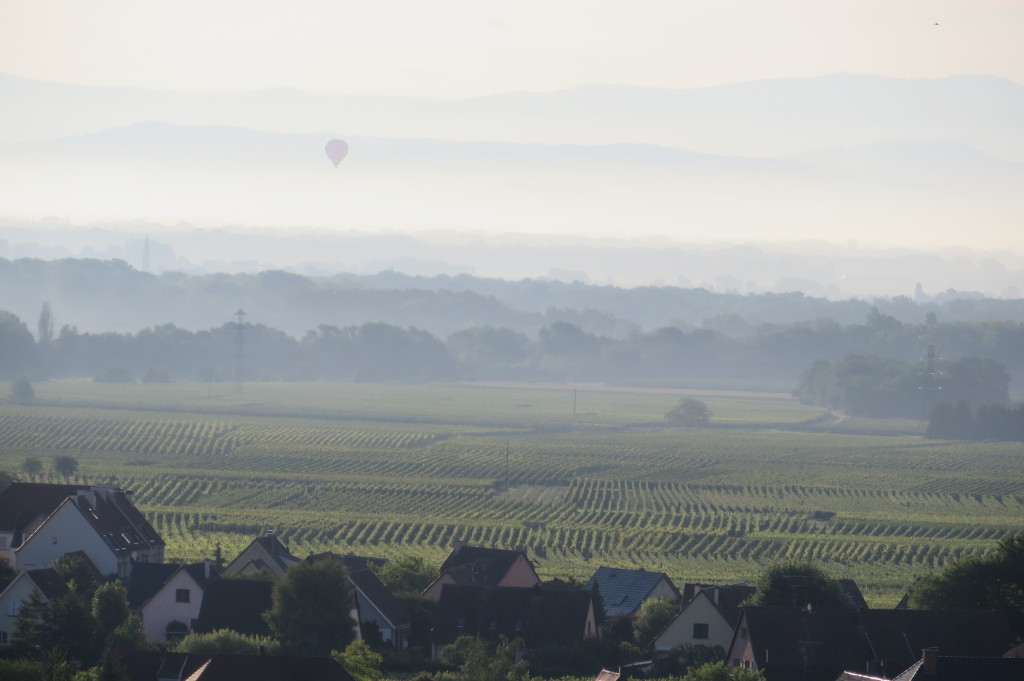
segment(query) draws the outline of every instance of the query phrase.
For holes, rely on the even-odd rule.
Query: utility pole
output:
[[[243,393],[244,367],[244,347],[245,343],[244,334],[244,319],[246,314],[241,307],[235,314],[236,318],[235,355],[235,393]]]

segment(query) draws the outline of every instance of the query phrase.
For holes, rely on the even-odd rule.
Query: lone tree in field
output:
[[[58,455],[53,458],[52,467],[55,474],[64,478],[67,483],[73,475],[78,471],[79,465],[77,460],[71,456],[63,455]]]
[[[35,396],[33,387],[25,377],[19,377],[12,382],[10,388],[10,397],[13,402],[21,404],[26,404],[32,402]]]
[[[665,420],[674,425],[689,427],[702,427],[709,424],[712,413],[704,401],[693,398],[682,398],[677,406],[672,409],[665,414]]]
[[[34,457],[26,457],[23,461],[20,467],[22,472],[28,476],[30,481],[34,482],[36,478],[43,470],[43,465],[41,461]]]

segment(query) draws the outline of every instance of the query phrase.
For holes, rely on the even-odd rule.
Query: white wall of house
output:
[[[16,618],[21,605],[31,594],[36,588],[35,584],[26,572],[22,572],[14,579],[0,595],[0,646],[14,640]]]
[[[353,584],[357,600],[359,622],[371,622],[375,623],[381,632],[382,640],[391,643],[394,639],[395,629],[388,619],[382,614],[360,589]]]
[[[166,633],[167,625],[173,621],[183,622],[191,631],[192,622],[198,617],[202,602],[203,590],[183,567],[176,571],[160,589],[160,590],[140,607],[146,639],[155,642],[167,641]],[[184,596],[188,600],[181,600]]]
[[[686,605],[676,617],[653,642],[655,650],[669,650],[677,645],[687,644],[713,646],[718,645],[727,650],[733,638],[733,629],[714,605],[706,592],[702,590]],[[705,626],[707,631],[707,637],[697,637],[704,633]]]
[[[20,570],[34,569],[48,567],[58,558],[67,553],[83,550],[102,575],[115,575],[127,578],[127,571],[118,570],[124,566],[120,564],[116,555],[84,517],[76,505],[66,499],[49,518],[15,550],[15,567]]]
[[[679,595],[673,588],[668,581],[669,580],[662,578],[655,586],[645,600],[652,599],[666,599],[676,601],[679,599]]]
[[[8,564],[13,565],[15,558],[13,553],[13,549],[11,545],[13,541],[14,533],[12,532],[0,532],[0,560],[6,560]]]
[[[524,555],[519,555],[513,563],[498,585],[502,587],[532,587],[540,583],[540,581],[534,569]]]
[[[731,644],[728,649],[726,665],[730,666],[751,668],[758,669],[756,659],[745,620],[741,618]]]

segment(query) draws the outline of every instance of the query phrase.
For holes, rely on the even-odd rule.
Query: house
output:
[[[374,557],[359,556],[351,553],[341,554],[330,552],[326,552],[318,554],[311,554],[306,560],[314,561],[326,558],[330,558],[340,561],[349,572],[366,569],[379,568],[386,564],[386,559]]]
[[[652,599],[667,599],[678,603],[681,597],[679,591],[665,573],[648,571],[641,569],[625,569],[601,566],[583,587],[588,590],[596,585],[604,601],[605,613],[608,618],[623,617],[634,617],[644,601]]]
[[[981,611],[858,610],[831,608],[810,609],[804,608],[744,607],[727,655],[727,664],[762,670],[768,680],[832,681],[845,671],[891,677],[916,662],[916,650],[936,646],[955,655],[991,656],[1000,654],[1008,647],[1011,637],[1006,617],[995,612]]]
[[[375,626],[380,633],[381,639],[399,650],[403,650],[408,647],[408,638],[411,625],[411,619],[407,609],[379,579],[369,566],[384,564],[383,559],[355,556],[351,554],[341,555],[328,552],[309,556],[306,561],[334,560],[340,562],[345,566],[354,597],[356,614],[355,618],[359,625],[359,639],[365,638],[364,630],[369,625]]]
[[[160,586],[137,607],[142,619],[144,634],[147,640],[157,642],[177,639],[193,628],[193,622],[199,617],[204,591],[208,583],[218,577],[210,561],[177,566]],[[137,592],[129,594],[129,602],[138,597]]]
[[[459,540],[454,543],[453,549],[441,566],[439,577],[424,589],[422,595],[436,600],[440,598],[443,586],[447,584],[486,587],[531,587],[539,585],[541,581],[532,564],[524,552],[519,551],[469,546],[466,542]]]
[[[411,619],[408,611],[402,603],[380,582],[375,573],[368,569],[349,571],[349,581],[355,593],[359,616],[358,615],[361,632],[367,623],[371,623],[377,627],[383,641],[389,643],[398,650],[403,650],[408,647],[408,639],[411,626]]]
[[[132,503],[130,492],[109,485],[89,486],[14,482],[0,493],[0,554],[19,570],[37,569],[49,566],[61,555],[81,550],[103,574],[127,579],[135,563],[159,563],[163,561],[165,544],[151,525]]]
[[[302,561],[299,558],[291,554],[283,543],[277,538],[273,532],[269,531],[255,539],[244,549],[222,570],[222,575],[230,577],[237,576],[254,575],[268,571],[273,577],[281,577],[292,566]]]
[[[122,664],[126,677],[132,681],[257,681],[355,681],[336,661],[328,657],[292,657],[288,656],[173,653],[162,651],[126,651],[122,656]]]
[[[263,613],[271,609],[273,604],[272,600],[273,582],[268,580],[230,578],[228,579],[210,579],[206,583],[198,615],[192,627],[194,631],[202,633],[210,632],[220,629],[229,629],[249,636],[270,636],[269,624],[263,619]]]
[[[724,650],[729,647],[741,613],[741,604],[757,592],[755,587],[740,583],[728,585],[701,587],[659,635],[654,639],[653,646],[655,650],[666,651],[683,644],[712,646],[721,646]]]
[[[846,578],[842,578],[835,580],[839,583],[840,588],[846,595],[855,609],[864,609],[869,607],[860,589],[855,580]]]
[[[0,593],[0,645],[5,645],[14,639],[16,619],[22,605],[34,591],[38,591],[47,602],[68,594],[67,584],[57,571],[52,568],[42,568],[20,572]]]
[[[545,589],[541,587],[489,587],[445,584],[442,588],[437,608],[432,636],[432,655],[438,658],[443,649],[461,636],[473,636],[490,641],[496,641],[503,636],[510,640],[522,638],[525,651],[561,646],[570,646],[598,636],[592,593],[586,590],[570,589]]]
[[[1024,659],[1007,657],[972,657],[942,656],[936,648],[924,649],[920,660],[903,672],[894,677],[893,681],[1019,681],[1024,678]]]

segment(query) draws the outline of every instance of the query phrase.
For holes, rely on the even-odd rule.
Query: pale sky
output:
[[[0,4],[0,73],[68,83],[134,86],[190,92],[240,91],[287,86],[320,93],[418,95],[460,97],[511,91],[551,91],[589,82],[687,88],[779,77],[812,76],[839,72],[900,77],[942,77],[958,74],[990,74],[1024,83],[1024,0],[640,0],[613,2],[602,0],[290,0],[177,0],[3,0]]]

